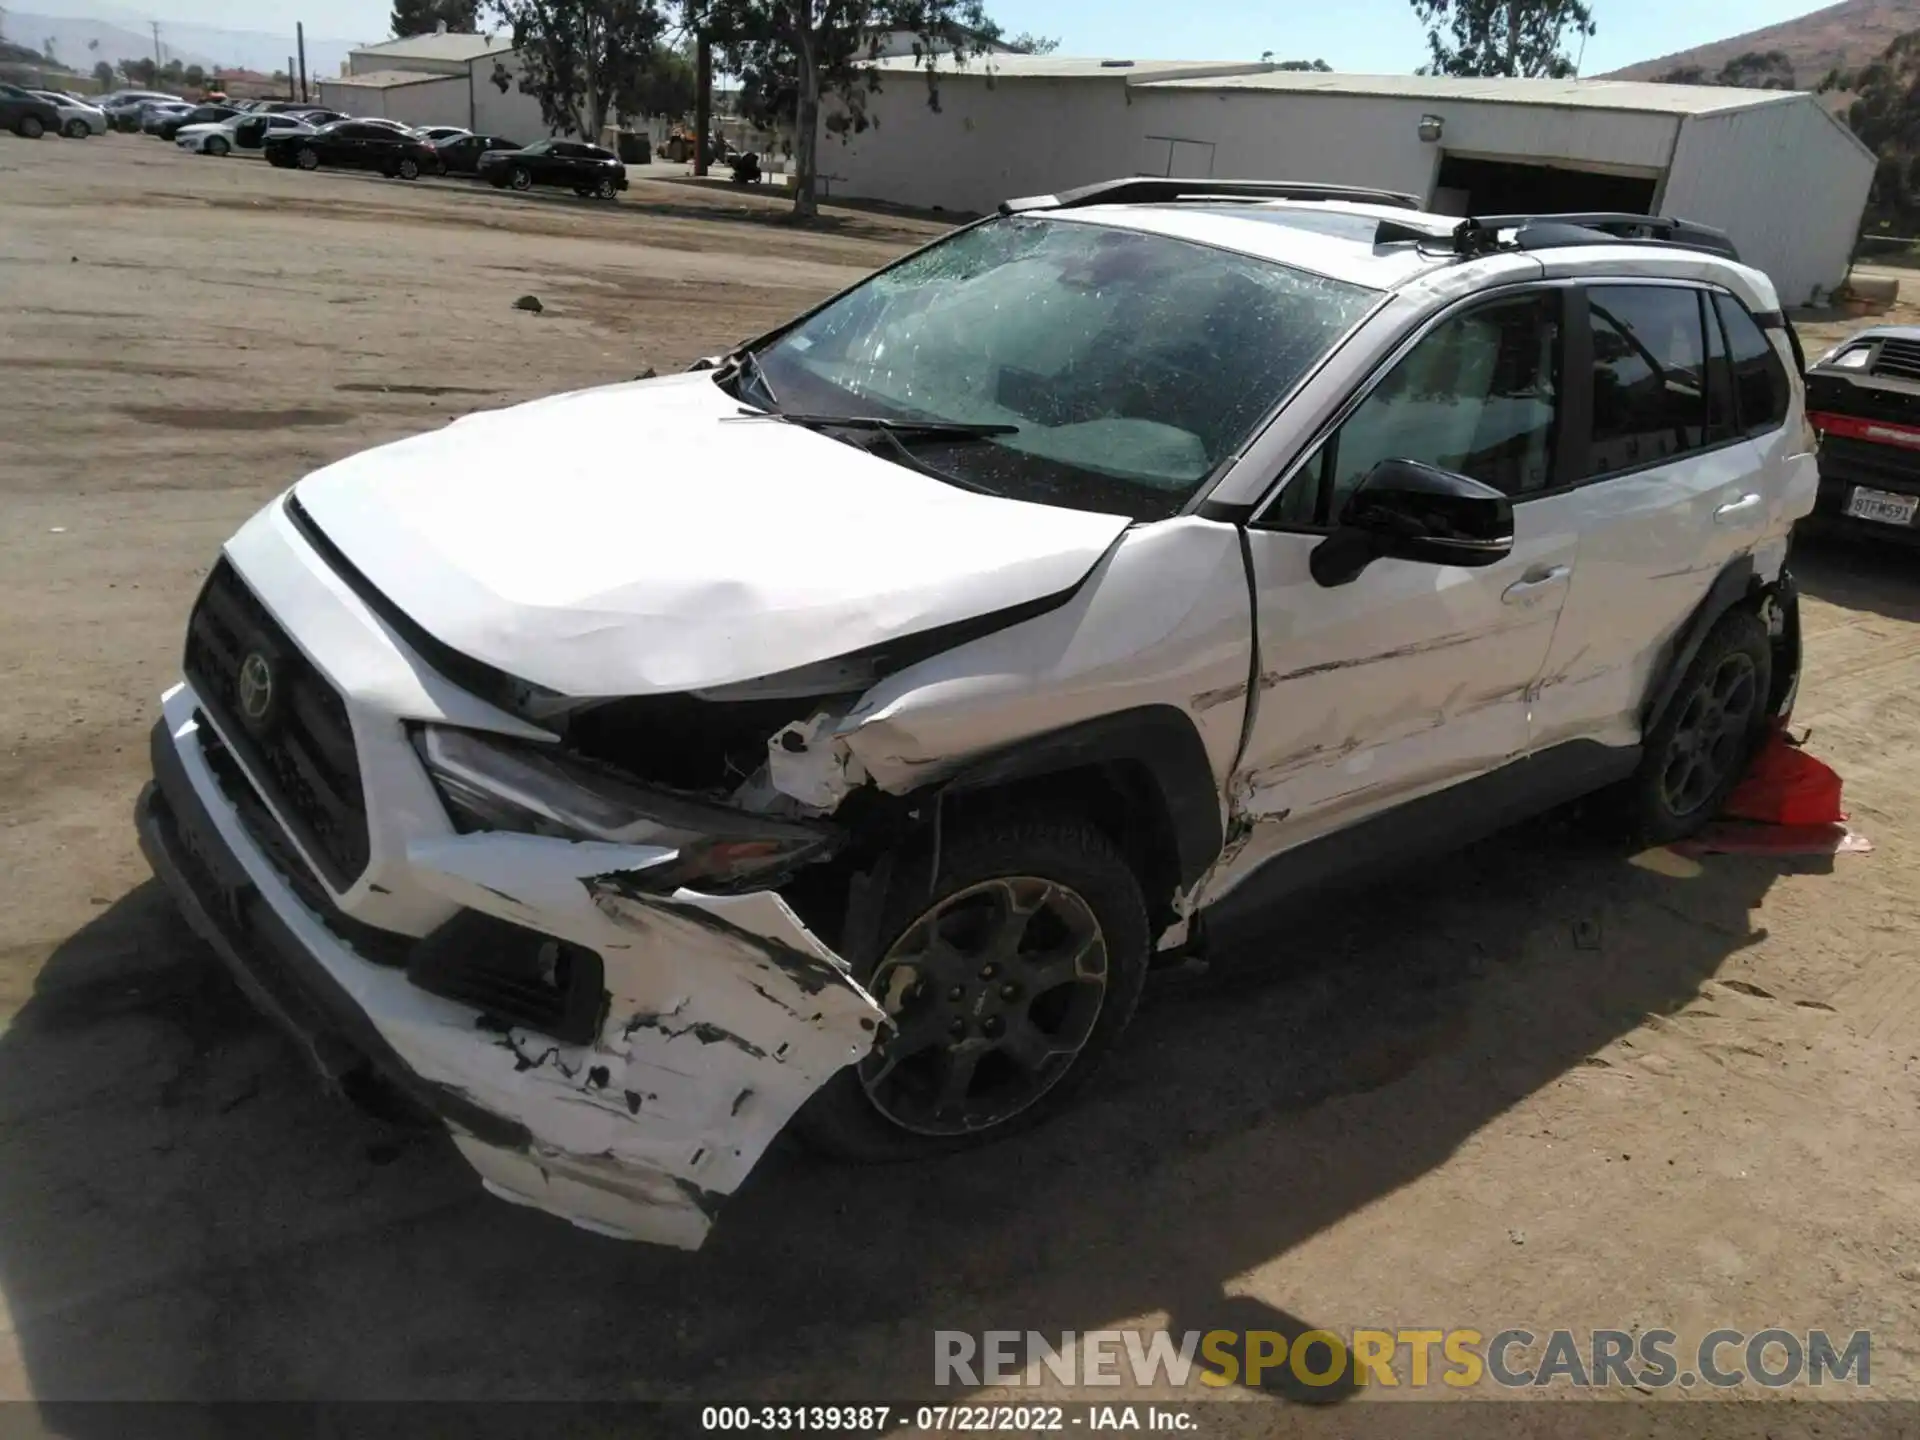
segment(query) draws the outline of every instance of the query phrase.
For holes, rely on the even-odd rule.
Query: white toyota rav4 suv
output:
[[[691,1246],[787,1122],[850,1157],[908,1156],[998,1135],[1060,1106],[1119,1040],[1153,962],[1251,924],[1273,897],[1379,868],[1606,786],[1640,837],[1675,838],[1710,817],[1797,686],[1800,632],[1786,549],[1817,491],[1795,341],[1770,284],[1712,230],[1644,216],[1440,218],[1395,195],[1307,185],[1131,180],[1004,205],[765,336],[691,372],[488,411],[323,468],[268,505],[228,542],[190,616],[182,682],[166,693],[138,823],[149,858],[195,926],[337,1084],[398,1089],[441,1120],[492,1191],[611,1234]]]

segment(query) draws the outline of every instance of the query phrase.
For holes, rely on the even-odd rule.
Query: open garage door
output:
[[[1443,154],[1433,203],[1436,211],[1452,214],[1508,214],[1611,211],[1640,214],[1653,212],[1658,182],[1656,175],[1602,172],[1549,165]]]

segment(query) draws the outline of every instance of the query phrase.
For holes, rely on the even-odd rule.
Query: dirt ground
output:
[[[768,1158],[697,1255],[617,1244],[485,1197],[443,1137],[388,1128],[326,1097],[175,917],[138,855],[129,818],[159,691],[173,681],[187,605],[223,539],[265,499],[317,464],[481,407],[686,364],[847,282],[935,227],[846,212],[804,235],[770,223],[778,204],[646,183],[610,207],[192,157],[141,137],[0,143],[0,760],[0,1395],[16,1397],[931,1399],[934,1329],[1477,1327],[1872,1331],[1872,1395],[1920,1398],[1920,993],[1913,870],[1920,804],[1920,558],[1828,545],[1802,557],[1808,661],[1797,721],[1845,776],[1853,820],[1877,851],[1824,862],[1715,858],[1665,874],[1560,816],[1359,896],[1316,902],[1276,921],[1270,944],[1158,982],[1104,1084],[1063,1123],[969,1158],[911,1169],[844,1170],[784,1151]],[[1307,1422],[1285,1396],[1237,1391],[1208,1427],[1283,1431]]]

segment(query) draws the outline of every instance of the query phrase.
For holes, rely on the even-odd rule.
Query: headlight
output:
[[[640,785],[612,771],[543,747],[457,730],[426,726],[415,734],[415,744],[449,813],[462,830],[499,830],[672,849],[677,856],[638,877],[665,892],[683,886],[725,891],[821,857],[837,838],[831,829],[755,815]]]
[[[1863,370],[1869,367],[1874,347],[1866,344],[1856,344],[1850,348],[1844,345],[1831,350],[1816,363],[1816,367],[1823,367],[1847,370]]]

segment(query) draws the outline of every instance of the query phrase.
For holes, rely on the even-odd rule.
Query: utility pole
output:
[[[705,177],[709,172],[707,155],[711,122],[712,55],[710,39],[704,30],[696,35],[696,82],[694,176]]]
[[[287,72],[288,94],[287,98],[290,102],[295,99],[295,77],[297,73],[294,57],[290,56],[287,59]]]
[[[308,99],[308,90],[304,41],[304,29],[303,22],[296,22],[296,31],[300,98],[303,102]]]
[[[157,69],[163,64],[162,49],[159,33],[159,22],[155,21],[151,23],[154,46],[154,62]]]

